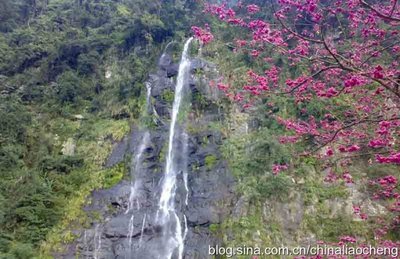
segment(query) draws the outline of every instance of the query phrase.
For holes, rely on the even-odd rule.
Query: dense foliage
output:
[[[55,244],[70,240],[73,236],[60,231],[74,224],[84,224],[84,217],[79,211],[90,191],[96,188],[112,186],[124,176],[124,165],[108,170],[103,170],[102,166],[113,142],[121,138],[129,129],[129,121],[137,119],[141,111],[143,84],[155,59],[168,41],[184,38],[191,18],[187,13],[188,8],[196,10],[196,4],[189,1],[142,1],[134,0],[102,1],[84,0],[74,1],[52,0],[23,1],[3,0],[0,4],[0,203],[0,258],[31,258],[37,254],[40,244],[44,254]]]

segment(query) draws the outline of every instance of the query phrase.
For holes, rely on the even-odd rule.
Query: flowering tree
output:
[[[300,116],[293,118],[275,117],[290,133],[280,139],[282,143],[294,143],[308,139],[312,144],[308,154],[329,160],[340,157],[341,164],[345,165],[354,156],[369,156],[371,163],[400,165],[400,71],[399,67],[400,47],[400,2],[396,0],[335,0],[272,0],[261,6],[253,4],[246,5],[241,3],[234,7],[230,7],[226,4],[206,4],[206,12],[216,17],[223,22],[238,27],[247,33],[234,40],[236,52],[246,53],[268,68],[263,71],[248,71],[248,83],[242,86],[239,90],[222,83],[218,84],[218,88],[234,101],[240,103],[245,108],[252,106],[260,100],[282,95],[292,99],[298,107],[307,107],[306,104],[317,100],[327,104],[322,115],[316,116],[306,109],[300,108]],[[393,175],[386,179],[378,179],[370,184],[380,186],[382,190],[376,194],[377,198],[396,198],[393,210],[399,212],[399,195],[396,190],[397,180]],[[195,36],[204,44],[209,43],[213,38],[209,28],[203,29],[194,26]],[[342,177],[348,183],[352,181],[351,175],[347,171]],[[277,165],[273,168],[275,174],[286,166]],[[269,11],[273,13],[272,18],[266,19],[264,14]],[[368,217],[358,210],[362,218]],[[268,102],[268,107],[273,107],[274,103]],[[337,176],[329,176],[331,180]],[[290,69],[283,69],[284,65]]]
[[[379,1],[379,4],[371,4],[366,1],[353,0],[331,1],[305,0],[279,0],[266,7],[274,10],[274,20],[252,19],[262,10],[257,5],[237,6],[247,10],[247,15],[241,17],[232,9],[224,5],[207,5],[206,11],[216,16],[223,21],[244,28],[249,32],[250,38],[236,39],[236,51],[245,51],[255,58],[264,60],[270,67],[262,75],[249,70],[249,83],[233,96],[226,85],[218,86],[235,100],[242,103],[247,107],[256,98],[285,94],[294,96],[296,104],[306,103],[316,99],[333,99],[333,104],[340,103],[346,110],[329,107],[324,117],[317,120],[314,116],[305,116],[307,120],[277,118],[293,135],[282,138],[282,142],[296,142],[312,136],[316,151],[323,149],[328,157],[338,152],[342,153],[363,152],[376,154],[376,162],[385,163],[400,164],[399,140],[400,126],[400,72],[399,67],[400,45],[399,33],[400,21],[400,4],[396,1]],[[284,72],[267,55],[273,51],[285,57],[289,66],[299,68],[303,71],[295,76]],[[209,43],[213,38],[209,28],[204,29],[193,27],[196,36],[205,44]],[[301,111],[307,115],[307,110]]]

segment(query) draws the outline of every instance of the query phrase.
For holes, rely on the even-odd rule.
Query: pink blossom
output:
[[[336,181],[337,180],[337,176],[333,171],[329,171],[329,172],[325,178],[324,177],[324,182],[331,183]]]
[[[356,243],[356,238],[351,236],[342,236],[341,238],[340,236],[340,241],[346,243]]]
[[[400,151],[399,153],[393,154],[388,156],[378,155],[376,157],[377,162],[381,163],[392,164],[400,164]]]
[[[257,50],[252,50],[250,54],[250,55],[254,57],[258,57],[260,54],[261,53]]]
[[[347,172],[343,173],[342,177],[346,183],[353,183],[353,179],[351,175]]]
[[[273,170],[273,174],[276,175],[280,172],[284,170],[287,170],[288,168],[288,166],[284,164],[274,164],[272,168]]]
[[[247,11],[249,14],[253,14],[259,12],[260,10],[259,6],[255,5],[256,4],[252,4],[247,6]]]
[[[370,147],[374,148],[378,148],[386,146],[387,142],[385,140],[379,139],[374,139],[370,141],[368,145]]]
[[[229,86],[225,84],[221,83],[218,83],[217,86],[219,90],[226,92],[229,88]]]
[[[247,41],[243,40],[236,40],[236,44],[238,47],[242,47],[246,45],[247,43]]]
[[[206,44],[210,43],[213,39],[214,37],[210,32],[199,27],[193,26],[192,25],[192,30],[194,33],[196,38],[200,40],[201,43],[205,45]]]
[[[339,151],[342,152],[354,152],[359,150],[361,148],[357,145],[355,144],[347,147],[343,146],[341,146],[339,147]]]
[[[328,147],[325,153],[326,156],[329,157],[333,155],[334,153],[333,149],[330,147]]]
[[[373,77],[377,79],[381,79],[384,78],[383,70],[382,66],[378,65],[379,66],[376,66],[373,72]]]

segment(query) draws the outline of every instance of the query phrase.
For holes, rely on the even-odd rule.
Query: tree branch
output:
[[[340,67],[341,68],[344,70],[351,72],[354,72],[354,70],[343,65],[341,61],[339,59],[337,54],[333,53],[333,52],[329,47],[325,39],[323,31],[322,33],[321,31],[322,41],[325,48],[334,59]]]
[[[323,42],[320,40],[309,38],[301,34],[296,32],[290,28],[285,24],[283,22],[279,17],[275,15],[276,18],[280,23],[283,27],[296,37],[300,38],[306,41],[313,42],[318,44],[322,44]]]
[[[335,131],[333,135],[329,140],[319,147],[312,151],[314,153],[320,150],[321,149],[334,141],[340,132],[344,130],[360,124],[367,123],[378,123],[384,121],[389,121],[400,120],[400,117],[394,117],[396,118],[373,120],[375,119],[366,119],[357,121],[344,126],[341,128]]]
[[[377,54],[378,54],[394,46],[400,42],[400,41],[395,41],[395,42],[379,50],[373,52],[361,65],[361,66],[368,62],[371,59]]]
[[[394,12],[398,1],[396,0],[395,0],[390,13],[389,16],[391,17],[392,16]]]
[[[367,8],[373,11],[380,17],[384,19],[390,20],[393,21],[400,22],[400,18],[397,18],[392,16],[395,8],[396,6],[397,0],[395,2],[394,6],[392,8],[391,14],[389,16],[384,14],[365,1],[364,0],[360,0],[360,3]]]
[[[308,77],[308,78],[304,80],[300,83],[291,89],[290,91],[278,93],[281,94],[290,94],[294,92],[297,89],[303,85],[312,78],[313,78],[326,71],[332,69],[337,68],[341,68],[338,66],[329,66],[322,69],[321,69],[312,75]]]

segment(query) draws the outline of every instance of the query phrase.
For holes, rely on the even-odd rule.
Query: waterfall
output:
[[[187,158],[188,150],[188,136],[184,131],[182,134],[183,144],[183,148],[182,153],[184,157],[183,162],[183,171],[182,169],[183,176],[183,180],[186,193],[185,198],[185,204],[187,207],[188,203],[189,194],[188,181],[188,170],[187,172],[188,164]]]
[[[174,43],[176,42],[174,41],[172,41],[168,43],[164,49],[164,51],[160,59],[161,61],[165,56],[167,52],[168,48],[168,47]]]
[[[134,158],[132,159],[131,166],[131,188],[130,193],[127,210],[126,209],[125,214],[131,212],[131,216],[129,221],[128,230],[128,234],[127,236],[129,240],[128,245],[129,243],[129,250],[131,253],[132,247],[132,241],[134,230],[134,218],[135,212],[140,209],[140,205],[138,192],[139,192],[142,184],[141,179],[137,177],[141,169],[143,162],[143,155],[150,142],[150,133],[146,130],[142,136],[140,144],[138,148],[136,149]],[[146,85],[147,92],[146,93],[146,114],[149,114],[151,107],[151,87],[148,82]],[[135,209],[135,203],[136,205],[136,211]]]
[[[144,214],[142,225],[141,231],[140,234],[139,247],[141,246],[143,238],[144,231],[146,222],[146,218],[147,214]]]
[[[99,259],[100,257],[101,252],[100,252],[102,247],[102,243],[101,239],[102,233],[100,229],[99,230],[100,226],[98,223],[95,228],[94,241],[94,259]]]
[[[85,253],[85,257],[88,258],[88,252],[89,250],[87,238],[87,230],[85,230],[84,233],[84,239],[83,239],[85,250],[84,248]]]
[[[146,91],[147,89],[146,98],[146,114],[151,114],[152,110],[151,99],[151,86],[149,82],[146,82]]]
[[[181,259],[183,257],[185,233],[182,233],[182,226],[181,221],[175,209],[175,199],[177,176],[184,168],[179,168],[179,164],[176,158],[181,151],[176,147],[178,140],[175,138],[182,135],[177,134],[177,119],[181,105],[185,88],[188,84],[188,78],[190,70],[190,61],[188,57],[188,52],[192,37],[185,42],[179,67],[171,118],[169,133],[169,138],[168,151],[166,159],[166,163],[163,182],[159,204],[159,210],[157,214],[157,219],[160,225],[162,225],[164,229],[165,247],[166,251],[165,258],[172,258],[174,253],[178,248],[178,258]]]
[[[145,150],[149,143],[150,137],[149,132],[146,131],[143,137],[138,149],[137,148],[136,153],[134,159],[132,159],[131,168],[131,188],[127,211],[126,209],[125,214],[129,213],[129,212],[134,210],[135,202],[136,204],[136,209],[140,209],[140,204],[138,199],[137,198],[137,192],[139,189],[141,184],[140,179],[135,179],[135,181],[134,182],[135,174],[135,173],[139,172],[140,168],[141,165],[143,161],[142,157]]]
[[[149,143],[150,139],[150,135],[148,131],[146,131],[136,152],[136,154],[132,162],[131,177],[131,190],[127,209],[125,213],[126,214],[130,212],[132,213],[131,217],[129,221],[128,231],[129,245],[129,249],[132,250],[132,240],[134,229],[134,216],[136,210],[139,210],[140,208],[140,204],[138,194],[140,188],[142,183],[139,178],[134,180],[136,174],[140,171],[141,166],[143,162],[143,155],[145,150]],[[136,209],[135,211],[135,203],[136,205]]]
[[[129,245],[130,250],[132,247],[132,240],[134,228],[134,213],[132,213],[129,223],[128,231]]]

